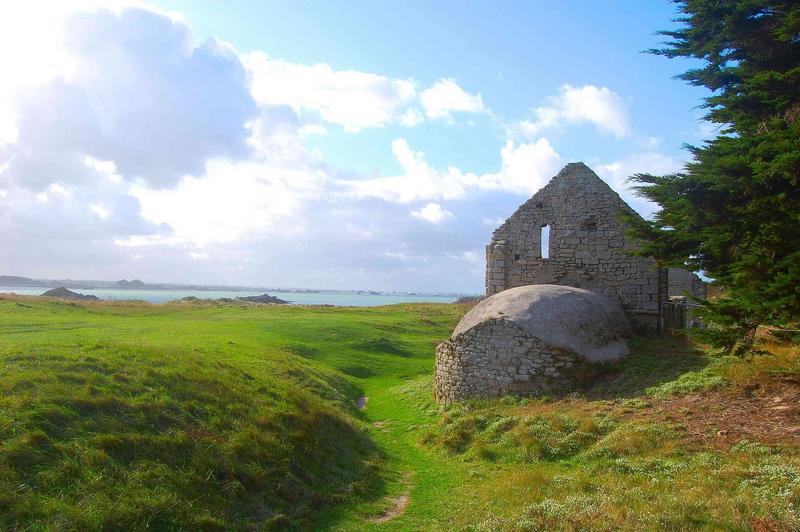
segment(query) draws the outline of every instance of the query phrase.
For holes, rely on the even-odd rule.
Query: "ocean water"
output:
[[[453,296],[434,295],[367,294],[354,292],[300,292],[268,291],[269,294],[294,304],[306,304],[311,305],[322,304],[340,306],[376,306],[400,303],[419,302],[451,303],[457,299]],[[142,300],[152,303],[162,303],[192,296],[202,299],[234,298],[240,296],[262,295],[264,291],[228,290],[168,290],[100,288],[92,289],[72,288],[68,287],[71,291],[86,295],[93,295],[104,300]],[[22,295],[40,295],[50,288],[44,287],[18,286],[0,286],[0,293],[12,293]]]

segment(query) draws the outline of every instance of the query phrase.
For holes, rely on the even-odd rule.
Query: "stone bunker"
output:
[[[435,398],[441,402],[450,402],[473,398],[495,397],[511,393],[526,395],[574,388],[577,383],[596,371],[598,363],[619,359],[628,354],[626,338],[631,335],[631,327],[619,303],[607,297],[585,289],[555,285],[527,285],[503,291],[484,300],[465,315],[449,339],[439,345],[436,352]]]

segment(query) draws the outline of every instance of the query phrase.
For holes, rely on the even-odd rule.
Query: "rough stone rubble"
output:
[[[597,293],[571,287],[548,285],[531,285],[508,290],[483,300],[461,320],[452,337],[438,346],[436,353],[435,398],[441,402],[451,402],[471,398],[484,398],[510,394],[534,394],[571,389],[597,371],[598,362],[619,359],[628,353],[626,339],[632,331],[619,304]]]

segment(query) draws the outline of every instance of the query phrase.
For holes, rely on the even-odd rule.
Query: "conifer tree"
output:
[[[703,63],[678,77],[693,85],[707,87],[713,93],[705,99],[706,119],[720,128],[718,137],[700,146],[687,146],[693,158],[681,173],[658,176],[640,174],[632,177],[639,194],[662,207],[652,221],[632,221],[634,234],[643,240],[643,254],[654,256],[661,264],[700,270],[727,289],[721,299],[706,303],[706,318],[711,320],[710,332],[722,343],[751,334],[758,324],[784,325],[800,320],[800,3],[795,0],[766,1],[746,0],[675,0],[681,13],[679,29],[659,32],[669,38],[664,48],[648,52],[672,58],[696,58]]]

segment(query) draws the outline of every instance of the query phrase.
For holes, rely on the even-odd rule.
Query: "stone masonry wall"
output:
[[[665,298],[667,279],[666,272],[657,268],[654,259],[631,256],[636,247],[626,236],[624,223],[619,219],[619,210],[633,211],[614,191],[583,163],[573,163],[568,165],[496,230],[486,250],[486,296],[514,287],[532,284],[559,284],[592,290],[619,301],[636,324],[647,327],[657,327],[661,301]],[[549,258],[543,258],[541,251],[541,228],[549,224]]]
[[[573,353],[551,346],[528,334],[514,323],[501,319],[494,319],[485,322],[461,334],[442,343],[437,347],[434,392],[437,401],[446,403],[473,398],[488,398],[510,394],[530,395],[546,392],[570,390],[574,388],[575,375],[588,364]]]
[[[679,296],[692,295],[704,299],[706,298],[706,285],[698,276],[691,272],[686,270],[675,268],[669,268],[668,274],[669,278],[668,296]]]

